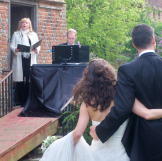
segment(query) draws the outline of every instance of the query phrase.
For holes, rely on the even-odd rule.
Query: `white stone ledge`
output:
[[[66,2],[63,0],[38,0],[36,1],[42,2],[46,2],[55,3],[59,3],[64,4]]]

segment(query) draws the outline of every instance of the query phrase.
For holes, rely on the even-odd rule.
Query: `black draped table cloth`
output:
[[[32,66],[31,69],[31,78],[29,96],[27,101],[23,110],[19,115],[20,116],[33,117],[54,117],[58,116],[62,113],[61,112],[72,96],[72,90],[74,86],[82,76],[82,75],[84,68],[88,65],[85,63],[73,63],[69,64],[37,64]]]

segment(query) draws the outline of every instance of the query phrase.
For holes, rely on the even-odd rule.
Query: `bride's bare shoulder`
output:
[[[104,110],[105,111],[100,111],[99,108],[95,108],[91,106],[86,106],[87,108],[87,110],[91,120],[97,121],[101,121],[107,116],[110,111],[110,110],[114,103],[112,102],[109,107]]]

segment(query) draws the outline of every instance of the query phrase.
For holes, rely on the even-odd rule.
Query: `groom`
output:
[[[149,121],[137,116],[132,113],[132,107],[136,97],[139,100],[147,107],[151,109],[154,108],[162,108],[162,59],[159,55],[155,54],[155,50],[156,46],[154,30],[150,27],[144,24],[135,26],[132,32],[132,36],[133,46],[137,49],[138,53],[138,57],[131,62],[125,64],[120,67],[118,71],[118,78],[116,90],[116,95],[114,100],[115,104],[111,111],[105,119],[96,127],[91,127],[91,134],[94,139],[98,138],[103,142],[107,141],[125,120],[129,118],[129,121],[127,127],[123,136],[122,142],[130,158],[130,161],[162,161],[162,119],[155,120]]]

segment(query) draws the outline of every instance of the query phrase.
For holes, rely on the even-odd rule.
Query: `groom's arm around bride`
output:
[[[137,50],[139,56],[131,62],[125,64],[120,67],[118,71],[118,79],[116,89],[116,94],[114,100],[115,104],[111,111],[105,119],[96,127],[96,133],[99,139],[104,142],[110,138],[123,122],[129,118],[129,121],[125,132],[123,137],[122,142],[129,156],[131,161],[161,161],[162,155],[162,141],[161,143],[162,134],[161,130],[162,124],[162,120],[160,119],[152,121],[149,121],[137,116],[132,113],[132,108],[136,97],[140,102],[151,109],[158,108],[162,108],[162,88],[161,84],[162,80],[162,60],[160,56],[155,53],[156,44],[155,39],[154,30],[150,27],[144,24],[135,27],[132,32],[132,37],[133,45]],[[92,136],[95,136],[95,128],[92,126]]]

